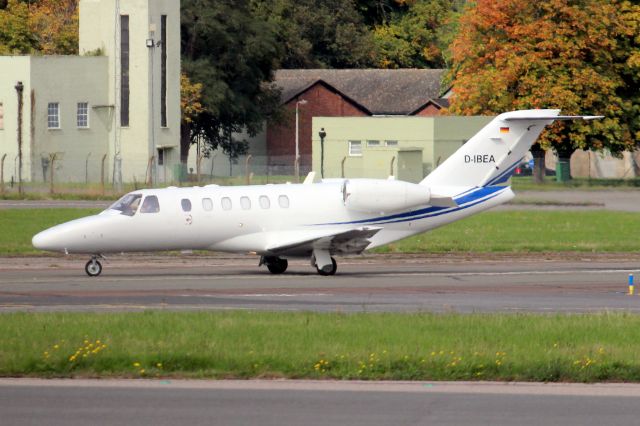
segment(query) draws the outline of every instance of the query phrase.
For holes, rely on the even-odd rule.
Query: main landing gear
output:
[[[100,262],[98,261],[98,257],[99,256],[95,255],[86,263],[85,267],[85,271],[89,277],[95,277],[101,274],[102,270],[102,266]]]
[[[264,263],[272,274],[281,274],[285,272],[288,266],[288,262],[287,259],[283,259],[275,256],[263,256],[260,261],[259,267]]]
[[[337,264],[334,258],[330,256],[330,251],[315,249],[311,258],[311,264],[316,267],[318,274],[324,276],[328,276],[335,275],[337,268]]]

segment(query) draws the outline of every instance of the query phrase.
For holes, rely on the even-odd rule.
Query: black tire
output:
[[[85,267],[85,271],[89,277],[95,277],[100,275],[102,271],[102,267],[101,263],[97,260],[91,260],[86,263]]]
[[[269,271],[273,274],[281,274],[285,272],[288,266],[288,262],[287,259],[276,258],[275,260],[271,261],[266,264]]]
[[[335,274],[337,270],[337,263],[334,258],[331,258],[332,264],[332,269],[329,271],[325,271],[321,269],[316,266],[317,271],[319,275],[324,276],[330,276],[335,275]]]

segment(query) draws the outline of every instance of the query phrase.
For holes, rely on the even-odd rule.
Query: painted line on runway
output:
[[[166,281],[195,281],[204,279],[217,281],[224,280],[245,280],[258,278],[262,280],[289,280],[300,279],[300,275],[265,275],[259,274],[245,275],[225,275],[221,276],[211,275],[163,275],[147,277],[141,277],[137,276],[92,278],[82,277],[52,277],[44,278],[34,277],[30,279],[5,281],[0,282],[0,286],[10,284],[35,284],[39,283],[50,284],[64,282],[82,283],[93,280],[101,284],[112,283],[120,284],[123,280],[131,282]],[[333,279],[349,278],[392,277],[396,278],[407,277],[458,277],[481,276],[492,276],[559,275],[566,275],[587,273],[594,274],[617,274],[640,273],[640,269],[630,269],[604,269],[600,270],[582,269],[551,271],[537,270],[493,272],[455,272],[451,271],[443,272],[401,272],[385,273],[367,272],[363,273],[336,275]],[[303,277],[326,281],[326,277],[310,274]]]

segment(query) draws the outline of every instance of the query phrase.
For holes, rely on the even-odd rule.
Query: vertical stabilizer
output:
[[[566,119],[570,117],[559,117],[560,110],[525,110],[504,113],[495,118],[468,141],[457,151],[423,180],[421,184],[431,186],[483,186],[498,185],[506,182],[528,150],[538,137],[546,125],[551,124],[555,119],[562,118]]]

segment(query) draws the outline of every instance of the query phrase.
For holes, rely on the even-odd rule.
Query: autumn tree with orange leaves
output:
[[[0,54],[78,54],[78,0],[41,0],[27,3],[16,0],[9,0],[4,9],[0,9]]]
[[[574,122],[557,122],[544,133],[536,146],[531,149],[538,162],[536,170],[540,181],[542,149],[554,149],[562,163],[568,164],[569,157],[577,149],[607,149],[614,154],[635,148],[636,135],[633,101],[625,94],[629,92],[629,80],[622,75],[628,70],[629,49],[628,38],[637,36],[637,6],[623,0],[543,0],[532,2],[517,0],[478,0],[469,7],[461,18],[459,32],[452,46],[454,95],[451,101],[450,113],[466,115],[483,114],[491,115],[510,110],[537,108],[560,108],[564,114],[605,115],[605,119],[590,123]]]

